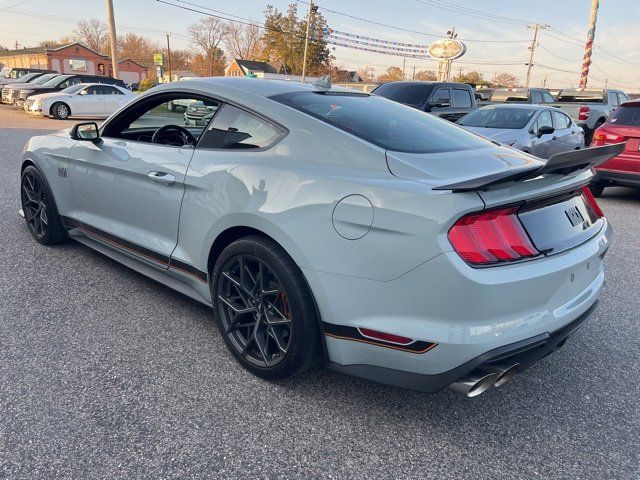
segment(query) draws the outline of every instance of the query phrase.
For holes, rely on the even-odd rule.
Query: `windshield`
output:
[[[635,105],[623,106],[619,107],[613,114],[609,120],[609,123],[616,125],[634,126],[636,127],[640,126],[640,105],[634,104]]]
[[[51,79],[45,83],[44,82],[43,86],[48,87],[56,87],[65,80],[71,76],[65,75],[58,75],[58,76]]]
[[[524,108],[511,108],[489,107],[484,107],[470,113],[458,121],[458,124],[465,126],[504,129],[521,129],[525,127],[536,112],[536,109]]]
[[[340,92],[299,92],[275,96],[271,98],[363,139],[382,148],[394,151],[413,153],[430,153],[474,149],[492,146],[489,142],[460,128],[454,124],[431,115],[389,100],[374,95]]]
[[[30,83],[34,85],[42,85],[58,75],[57,73],[52,73],[54,74],[46,74],[39,77],[31,82]]]
[[[558,97],[558,102],[575,103],[582,103],[586,102],[593,103],[604,103],[604,91],[594,91],[590,92],[584,91],[560,91]]]
[[[72,94],[87,87],[87,85],[85,84],[77,84],[68,87],[60,91],[60,93]]]
[[[392,82],[381,85],[375,89],[373,93],[397,102],[409,105],[421,105],[426,100],[428,93],[431,88],[431,84],[416,84],[397,82]]]

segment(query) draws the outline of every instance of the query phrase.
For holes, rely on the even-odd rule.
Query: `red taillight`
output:
[[[580,106],[579,109],[578,120],[587,121],[590,113],[590,107],[584,106]]]
[[[602,127],[600,127],[594,132],[592,140],[591,146],[601,146],[605,145],[625,142],[627,139],[626,137],[610,131]]]
[[[400,344],[406,345],[411,343],[414,341],[410,338],[401,336],[393,334],[382,332],[376,330],[365,328],[360,327],[359,330],[361,334],[367,337],[378,340]]]
[[[604,213],[597,202],[593,195],[591,191],[588,187],[584,187],[582,191],[583,191],[583,195],[589,205],[598,218],[604,217]]]
[[[538,251],[532,243],[517,216],[517,207],[509,208],[470,214],[459,219],[449,231],[448,236],[451,243],[456,252],[468,263],[481,265],[518,260],[539,255]]]

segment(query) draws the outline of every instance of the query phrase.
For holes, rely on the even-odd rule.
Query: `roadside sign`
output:
[[[160,53],[156,53],[153,57],[154,61],[154,64],[158,66],[163,66],[164,64],[164,54]]]

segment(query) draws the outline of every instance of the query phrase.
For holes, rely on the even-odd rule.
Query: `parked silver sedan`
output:
[[[520,105],[491,105],[483,107],[468,114],[457,122],[466,129],[479,134],[492,140],[534,155],[541,158],[549,158],[553,155],[573,150],[585,148],[584,131],[576,125],[571,118],[559,109],[549,106],[518,104]]]

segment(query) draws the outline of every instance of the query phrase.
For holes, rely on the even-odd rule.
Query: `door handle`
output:
[[[149,178],[155,182],[163,184],[170,186],[175,184],[175,176],[171,174],[164,172],[152,171],[147,174]]]

